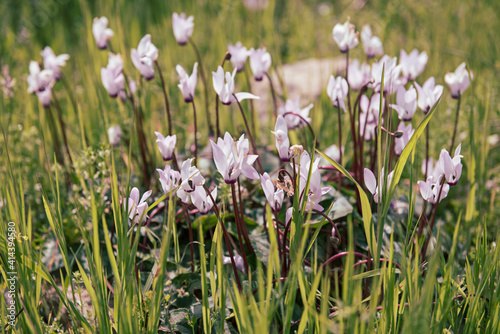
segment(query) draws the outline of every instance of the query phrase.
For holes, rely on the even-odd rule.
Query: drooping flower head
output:
[[[221,102],[226,105],[229,105],[237,100],[241,101],[245,99],[259,99],[259,97],[249,93],[241,92],[233,94],[235,86],[234,83],[234,78],[236,74],[237,69],[235,68],[232,73],[226,72],[224,76],[224,71],[220,65],[216,72],[212,72],[213,84],[215,92],[217,93]]]
[[[211,199],[216,200],[217,196],[217,186],[211,191],[212,198],[207,194],[203,187],[196,187],[194,191],[190,193],[192,203],[198,210],[200,214],[204,215],[208,214],[213,207],[214,204]]]
[[[344,24],[336,24],[333,29],[332,34],[333,34],[333,38],[339,47],[339,48],[342,53],[346,53],[349,50],[355,47],[359,44],[358,34],[355,30],[355,25],[351,24],[349,18]]]
[[[172,23],[174,36],[176,40],[179,45],[184,45],[187,43],[193,32],[194,26],[194,17],[192,16],[186,17],[185,13],[178,14],[173,12],[172,19]]]
[[[276,145],[281,162],[289,162],[291,158],[290,146],[290,142],[288,136],[288,129],[285,120],[282,115],[278,115],[274,131],[272,131],[275,137]]]
[[[256,81],[261,81],[264,75],[269,69],[271,65],[272,59],[271,61],[271,56],[266,50],[266,48],[260,48],[256,50],[252,48],[250,51],[250,66],[253,74]]]
[[[191,165],[194,159],[188,159],[183,162],[181,169],[181,176],[182,180],[181,184],[180,189],[188,193],[194,191],[196,187],[204,185],[205,179],[201,174],[197,167]]]
[[[451,97],[457,99],[468,88],[470,84],[470,79],[474,77],[472,77],[472,71],[469,78],[469,73],[466,67],[466,62],[462,62],[453,73],[447,73],[444,78],[446,83],[449,87],[451,92]]]
[[[108,25],[108,19],[103,16],[100,18],[94,18],[92,28],[92,32],[96,42],[97,46],[101,49],[105,49],[109,40],[113,37],[114,33],[111,29],[107,27]]]
[[[147,217],[145,213],[148,207],[146,200],[151,196],[152,192],[151,190],[145,192],[140,200],[139,199],[140,193],[138,188],[134,187],[131,191],[129,197],[126,201],[123,201],[125,211],[128,210],[128,215],[132,222],[138,224],[140,223],[140,220],[145,221]]]
[[[273,182],[272,182],[268,173],[264,173],[264,174],[260,176],[261,184],[267,201],[274,212],[277,212],[281,210],[282,205],[284,198],[284,193],[282,189],[276,189]]]
[[[390,104],[389,106],[395,110],[396,110],[398,114],[398,118],[403,121],[411,121],[417,109],[417,93],[414,87],[412,86],[407,90],[402,86],[400,86],[397,91],[396,96],[396,104]]]
[[[293,129],[299,127],[305,126],[312,121],[309,117],[310,110],[314,107],[314,104],[310,104],[302,109],[300,106],[300,96],[296,100],[287,99],[285,105],[278,108],[278,114],[283,115],[288,129]],[[286,114],[288,113],[294,113],[292,114]],[[297,115],[302,116],[298,117]]]
[[[375,55],[380,56],[383,54],[383,46],[381,40],[377,37],[372,35],[372,31],[369,25],[364,25],[361,32],[361,38],[363,43],[363,47],[366,55],[369,59],[375,56]]]
[[[435,81],[434,77],[430,77],[421,87],[416,81],[415,86],[417,90],[418,94],[418,98],[417,103],[419,107],[426,115],[431,109],[437,102],[441,96],[443,91],[443,86],[439,85],[435,85]]]
[[[212,152],[214,161],[218,171],[224,179],[227,184],[231,184],[236,182],[240,174],[241,174],[250,179],[258,179],[259,175],[252,165],[258,157],[257,155],[248,155],[249,149],[249,141],[242,135],[236,143],[231,135],[226,131],[224,138],[218,138],[217,145],[215,142],[211,141]]]
[[[172,169],[170,165],[166,165],[164,169],[165,170],[157,169],[159,175],[159,179],[164,194],[171,194],[168,196],[175,195],[181,179],[181,174],[177,171]]]
[[[440,155],[439,162],[444,173],[444,177],[449,185],[455,185],[457,184],[462,172],[462,165],[461,161],[462,155],[460,155],[461,148],[461,144],[459,144],[455,151],[454,157],[452,159],[449,153],[446,149],[442,149]]]
[[[193,67],[193,71],[190,77],[187,72],[179,65],[176,66],[176,69],[179,76],[180,82],[178,86],[182,93],[184,99],[186,103],[192,102],[195,95],[195,91],[197,82],[197,71],[198,63],[196,62]]]
[[[345,111],[345,107],[344,100],[347,96],[348,92],[348,85],[346,80],[340,76],[336,78],[331,74],[327,87],[327,93],[330,98],[334,107],[339,107]]]
[[[156,140],[160,152],[164,161],[168,161],[172,159],[176,143],[176,135],[173,135],[164,137],[161,133],[157,132],[155,132],[156,137],[157,135],[157,140]]]
[[[417,181],[419,187],[422,198],[433,205],[435,205],[445,198],[447,197],[450,187],[450,186],[446,183],[441,186],[439,181],[433,177],[429,176],[426,181]],[[442,186],[442,191],[441,189]],[[439,197],[439,202],[438,200]]]
[[[122,72],[123,68],[123,61],[121,55],[116,55],[109,52],[109,57],[108,64],[106,68],[101,68],[101,79],[104,87],[110,96],[114,98],[124,89],[125,85],[125,80],[124,76]]]
[[[394,147],[396,155],[400,156],[402,152],[410,140],[413,135],[415,131],[412,127],[411,123],[405,126],[404,122],[401,122],[398,127],[398,131],[402,132],[402,136],[400,137],[395,138],[395,147]]]
[[[41,70],[39,64],[35,61],[30,61],[29,69],[30,73],[27,78],[28,86],[28,93],[35,93],[37,96],[40,102],[44,107],[50,107],[52,88],[55,83],[55,79],[52,70],[48,69]]]
[[[408,55],[405,50],[402,49],[400,53],[400,64],[402,67],[402,73],[404,78],[406,82],[414,80],[423,72],[426,66],[428,59],[428,54],[424,51],[420,53],[417,49],[412,50]]]
[[[131,59],[135,67],[146,80],[150,80],[153,79],[155,71],[154,70],[154,63],[158,57],[158,50],[155,45],[151,41],[151,34],[146,34],[140,41],[137,49],[131,49]]]
[[[61,67],[65,66],[67,60],[71,57],[67,54],[63,54],[56,56],[53,50],[47,45],[41,52],[41,56],[43,57],[44,65],[44,69],[49,69],[53,71],[54,78],[56,81],[60,79],[61,73]]]
[[[241,42],[237,42],[236,45],[229,44],[228,47],[228,52],[229,52],[231,56],[230,60],[233,66],[233,67],[237,68],[237,71],[240,72],[244,69],[244,66],[250,53],[247,48],[243,46]]]

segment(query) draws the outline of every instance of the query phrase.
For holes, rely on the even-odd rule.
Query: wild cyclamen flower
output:
[[[237,100],[241,101],[245,99],[259,99],[259,97],[249,93],[243,92],[235,93],[233,97],[234,85],[234,78],[236,74],[237,69],[235,68],[232,73],[226,72],[224,77],[224,71],[221,66],[218,66],[217,72],[212,72],[214,89],[223,104],[229,105]]]
[[[364,181],[367,188],[373,196],[375,203],[380,203],[378,202],[382,200],[382,193],[379,188],[377,184],[377,180],[375,176],[372,171],[365,167],[364,172]],[[393,174],[393,171],[387,175],[387,182],[386,186],[383,191],[388,191],[388,189],[391,183]],[[384,173],[384,169],[382,169],[381,177],[383,182],[385,177]]]
[[[309,193],[307,196],[306,210],[314,209],[322,212],[323,208],[320,204],[322,197],[332,189],[329,187],[321,187],[321,176],[319,168],[318,169],[320,159],[318,156],[311,165],[311,160],[310,155],[305,151],[300,157],[300,170],[298,170],[298,165],[292,165],[292,166],[300,176],[299,183],[299,192],[302,199],[303,200],[305,196],[303,194],[305,190],[309,174],[311,175],[309,183]],[[289,214],[287,210],[287,215]]]
[[[355,26],[350,23],[350,18],[343,24],[336,24],[333,29],[332,34],[333,34],[333,38],[338,45],[341,52],[345,54],[349,50],[355,47],[359,44],[358,34],[355,30]]]
[[[364,25],[361,32],[361,37],[363,44],[364,51],[368,58],[374,57],[375,55],[380,56],[383,54],[383,46],[381,40],[377,37],[372,35],[372,31],[369,25]]]
[[[395,154],[399,156],[410,140],[413,135],[415,131],[412,127],[412,124],[410,123],[406,126],[402,121],[399,125],[397,130],[402,132],[403,134],[401,137],[395,138]]]
[[[156,141],[158,145],[159,149],[160,152],[164,161],[168,161],[172,159],[172,158],[176,143],[176,135],[173,135],[164,137],[161,133],[157,132],[155,132],[156,137],[157,135],[157,139]]]
[[[462,167],[461,158],[464,156],[460,155],[461,148],[461,144],[459,144],[455,151],[454,157],[452,159],[449,153],[446,149],[442,149],[439,160],[441,164],[442,169],[444,173],[445,178],[449,185],[456,185],[461,175],[462,171]]]
[[[44,64],[44,68],[52,70],[55,80],[59,80],[61,75],[61,71],[60,67],[66,66],[66,61],[71,57],[67,54],[63,54],[56,56],[53,50],[47,45],[41,52],[41,56],[43,57]]]
[[[114,125],[116,126],[111,126],[108,130],[108,135],[110,144],[113,146],[118,146],[119,143],[121,139],[122,133],[121,127],[118,125]]]
[[[276,212],[280,211],[281,209],[284,198],[284,193],[282,189],[276,190],[274,185],[269,176],[268,173],[264,173],[264,174],[260,176],[261,182],[262,187],[268,203],[273,211]]]
[[[227,184],[232,184],[236,182],[240,174],[242,174],[248,178],[253,179],[258,179],[259,175],[252,165],[258,157],[257,155],[248,155],[249,149],[249,144],[248,139],[245,139],[243,134],[236,143],[231,135],[226,131],[224,139],[218,138],[217,144],[211,141],[212,152],[214,161],[218,171],[224,179]]]
[[[161,184],[162,188],[164,194],[174,195],[178,188],[181,177],[180,173],[177,171],[172,169],[170,165],[166,165],[164,170],[158,169],[157,170],[159,174],[159,180]]]
[[[179,45],[185,45],[188,41],[193,33],[194,25],[194,17],[190,16],[186,18],[186,14],[184,13],[178,14],[173,12],[172,19],[172,23],[174,36],[176,40]]]
[[[299,96],[296,100],[287,99],[284,106],[280,106],[278,109],[278,114],[283,115],[286,113],[291,112],[301,116],[301,117],[291,114],[284,116],[286,123],[288,129],[292,129],[303,126],[307,125],[306,122],[310,123],[312,121],[309,117],[309,111],[315,106],[312,104],[310,104],[304,108],[300,109],[300,98]]]
[[[403,121],[411,121],[417,108],[417,93],[414,87],[412,85],[407,92],[404,86],[400,86],[397,91],[396,96],[396,100],[397,104],[390,104],[389,106],[395,110],[396,110],[398,114],[398,118]]]
[[[372,64],[372,68],[371,75],[374,81],[372,85],[376,92],[380,92],[381,86],[382,73],[384,68],[384,93],[392,94],[396,92],[397,90],[403,83],[400,77],[402,66],[397,64],[397,57],[391,58],[385,54],[380,60],[380,61]]]
[[[336,78],[331,74],[327,87],[327,93],[335,107],[339,107],[345,111],[345,107],[344,100],[348,93],[348,85],[346,80],[340,76]]]
[[[237,42],[236,45],[229,44],[228,47],[228,52],[229,52],[231,56],[230,60],[233,66],[233,67],[237,68],[237,71],[240,72],[244,69],[244,66],[250,53],[247,48],[243,46],[241,42]]]
[[[290,146],[288,135],[288,129],[285,120],[282,115],[278,115],[274,131],[272,131],[275,137],[276,145],[281,162],[289,162],[291,157]]]
[[[187,193],[194,191],[196,186],[202,186],[205,182],[205,178],[201,174],[197,167],[191,165],[193,160],[192,158],[184,161],[181,167],[181,176],[182,180],[180,188]]]
[[[155,45],[151,41],[151,34],[146,34],[140,41],[137,49],[131,49],[131,58],[134,65],[140,73],[147,80],[153,79],[154,75],[154,63],[158,57],[158,50]]]
[[[122,72],[123,68],[123,61],[121,55],[116,55],[112,53],[109,53],[109,57],[108,64],[106,68],[101,68],[101,79],[104,87],[112,98],[117,97],[120,92],[124,90],[125,84],[125,80],[124,76]]]
[[[469,73],[467,70],[465,62],[462,62],[453,73],[447,73],[444,78],[446,83],[449,87],[451,91],[452,98],[458,99],[469,86],[470,84],[470,79],[473,78],[471,73],[471,78],[469,77]]]
[[[8,65],[4,65],[3,67],[2,65],[2,77],[0,77],[0,84],[2,87],[2,89],[4,97],[13,97],[14,93],[13,89],[15,85],[16,81],[16,79],[12,79],[9,73],[9,69]]]
[[[440,201],[447,197],[450,187],[447,183],[440,185],[440,182],[435,180],[434,176],[429,176],[426,181],[417,181],[419,187],[422,198],[426,201],[434,205],[438,203],[438,196]],[[442,191],[441,189],[442,186]]]
[[[362,111],[360,114],[360,133],[366,141],[370,140],[374,137],[378,127],[379,116],[380,110],[380,93],[376,93],[369,99],[363,94],[360,101],[360,107]],[[384,109],[385,99],[382,99],[382,110]],[[382,125],[383,123],[383,117],[382,119]]]
[[[30,73],[27,78],[28,86],[28,93],[36,93],[37,97],[44,107],[50,107],[52,88],[55,82],[52,70],[48,69],[41,70],[39,64],[35,61],[30,61],[29,69]]]
[[[417,103],[419,107],[426,115],[437,102],[441,96],[443,91],[443,86],[439,85],[435,85],[435,81],[434,77],[430,77],[421,87],[416,81],[415,86],[417,90],[418,94],[418,98]]]
[[[407,81],[415,80],[417,76],[421,74],[424,70],[426,66],[428,59],[428,54],[424,51],[420,53],[417,49],[413,49],[408,55],[405,50],[401,50],[400,55],[400,60],[399,62],[402,67],[402,71],[404,79]]]
[[[272,59],[271,61],[271,56],[266,50],[266,48],[260,48],[256,50],[252,48],[250,51],[250,61],[249,59],[251,69],[253,74],[256,81],[261,81],[264,75],[269,69],[271,65]]]
[[[203,187],[196,187],[194,191],[190,193],[192,203],[198,210],[200,214],[205,215],[209,213],[213,206],[212,197],[216,201],[217,193],[217,187],[214,187],[211,193],[212,199],[207,193]]]
[[[152,192],[151,190],[144,193],[142,197],[139,202],[139,196],[140,194],[138,188],[134,187],[131,191],[128,200],[124,202],[124,209],[128,211],[129,218],[135,223],[140,224],[138,219],[142,217],[142,221],[145,221],[147,217],[145,213],[148,207],[146,200],[151,196]]]
[[[371,74],[370,65],[365,62],[360,65],[359,59],[354,59],[349,65],[348,73],[348,77],[349,87],[355,91],[360,90],[362,86],[366,85],[370,82],[371,78]]]
[[[107,46],[108,41],[112,38],[114,34],[112,30],[109,28],[107,28],[108,24],[108,20],[106,17],[102,16],[101,18],[94,18],[92,28],[92,32],[96,41],[97,46],[101,49],[105,49]]]
[[[195,91],[197,82],[197,71],[198,63],[196,62],[193,67],[193,71],[190,77],[185,70],[184,70],[182,66],[178,65],[177,64],[176,69],[180,79],[178,86],[182,93],[184,98],[185,102],[188,103],[192,102],[195,95]]]

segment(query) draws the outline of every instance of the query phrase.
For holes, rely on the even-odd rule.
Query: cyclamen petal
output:
[[[107,28],[108,24],[108,19],[103,16],[100,18],[94,18],[92,28],[92,32],[96,42],[97,46],[101,49],[105,49],[109,40],[113,37],[114,33],[110,28]]]

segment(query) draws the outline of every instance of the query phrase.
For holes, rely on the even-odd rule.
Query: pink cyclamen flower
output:
[[[310,104],[304,108],[300,108],[300,97],[294,100],[287,99],[285,105],[278,108],[278,114],[283,115],[286,121],[287,129],[293,129],[298,127],[305,126],[312,121],[309,117],[310,110],[315,106],[312,104]],[[286,114],[290,112],[292,114]]]
[[[181,167],[181,176],[182,182],[179,190],[184,190],[187,194],[195,190],[195,187],[198,187],[204,185],[205,179],[201,174],[197,167],[191,165],[193,160],[192,158],[184,161]]]
[[[8,65],[3,65],[2,68],[2,77],[0,77],[0,84],[2,87],[2,89],[4,97],[13,97],[14,93],[13,89],[16,83],[16,79],[11,78],[10,74],[9,73],[9,69]]]
[[[399,62],[402,67],[402,71],[404,79],[407,81],[415,80],[417,76],[421,74],[424,70],[426,66],[428,59],[428,54],[424,51],[420,53],[417,49],[413,49],[408,55],[405,50],[401,50],[400,54],[400,58]]]
[[[371,72],[370,65],[365,62],[360,65],[359,59],[355,59],[349,64],[348,75],[348,80],[350,88],[356,91],[360,90],[361,88],[369,83],[371,79]]]
[[[124,76],[122,72],[123,68],[123,61],[121,55],[116,55],[109,52],[109,57],[108,64],[106,68],[101,68],[101,79],[104,87],[110,96],[114,98],[124,89],[125,85],[125,80]]]
[[[193,33],[194,25],[194,17],[190,16],[186,18],[186,14],[184,13],[178,14],[173,12],[172,19],[172,23],[174,36],[176,40],[179,45],[185,45],[188,41]]]
[[[360,107],[362,111],[360,114],[360,125],[359,129],[360,133],[366,141],[373,139],[378,128],[379,117],[380,111],[380,93],[376,93],[370,99],[363,94],[360,101]],[[383,97],[382,102],[382,111],[384,108],[385,100]],[[382,125],[384,121],[382,117]]]
[[[382,191],[377,184],[377,179],[372,171],[365,167],[364,172],[364,181],[367,188],[373,196],[375,203],[379,203],[383,199],[382,192],[384,191],[388,191],[392,180],[393,175],[393,171],[387,175],[387,182],[385,187]],[[383,182],[385,177],[384,173],[384,169],[382,169],[381,178]]]
[[[285,120],[282,115],[278,115],[274,131],[272,131],[275,137],[276,145],[281,162],[289,162],[291,158],[290,146],[290,142],[288,136],[288,129]]]
[[[217,186],[211,192],[212,198],[208,195],[203,187],[196,187],[194,191],[190,193],[192,203],[198,210],[200,214],[205,215],[209,213],[213,206],[212,197],[215,202],[217,195]]]
[[[411,121],[417,109],[417,93],[414,87],[412,86],[407,90],[402,86],[400,86],[397,91],[396,96],[396,104],[390,104],[389,106],[395,110],[396,110],[398,114],[398,118],[403,121]]]
[[[348,85],[346,80],[340,76],[336,78],[331,74],[327,87],[327,93],[335,107],[339,107],[345,111],[345,107],[344,100],[348,93]]]
[[[366,55],[369,59],[375,56],[375,55],[380,56],[383,54],[383,46],[381,40],[377,37],[372,35],[372,31],[369,25],[364,25],[361,32],[361,38],[363,43],[363,47]]]
[[[383,86],[384,93],[390,94],[394,94],[397,90],[403,83],[400,75],[402,70],[402,66],[397,64],[397,58],[395,57],[391,58],[385,54],[379,61],[372,64],[372,69],[371,74],[373,81],[371,85],[375,90],[376,92],[380,92],[381,88],[381,84],[382,74],[384,71],[384,88]]]
[[[359,44],[358,34],[355,30],[355,25],[351,24],[349,19],[343,24],[336,24],[332,30],[333,38],[339,47],[339,48],[342,53],[346,53],[349,50],[355,47]]]
[[[430,77],[421,87],[416,81],[415,86],[417,90],[418,94],[418,98],[417,103],[419,107],[426,115],[431,109],[437,102],[441,96],[443,91],[443,86],[439,85],[435,85],[435,81],[434,77]]]
[[[141,40],[138,45],[138,49],[131,49],[131,58],[134,65],[143,77],[147,80],[153,79],[155,73],[154,68],[154,63],[158,57],[158,50],[155,45],[151,41],[151,34],[146,34]]]
[[[246,274],[246,271],[244,261],[242,256],[238,254],[235,254],[233,258],[234,260],[236,269],[245,274]],[[231,258],[223,255],[222,257],[223,259],[223,265],[232,264]],[[262,0],[257,0],[260,1]]]
[[[179,187],[179,183],[181,179],[181,174],[177,171],[172,169],[170,165],[166,165],[164,169],[165,170],[157,169],[157,171],[159,174],[159,179],[164,194],[174,195]]]
[[[451,91],[452,98],[458,99],[469,86],[470,84],[470,79],[473,78],[472,71],[470,78],[466,66],[466,62],[462,62],[453,73],[447,73],[444,78],[446,83],[449,87]]]
[[[231,135],[226,131],[224,139],[218,138],[217,144],[211,141],[212,152],[214,161],[217,169],[227,184],[232,184],[236,182],[240,174],[241,174],[250,179],[258,179],[259,175],[252,165],[258,157],[257,155],[249,155],[249,144],[248,139],[245,139],[243,134],[236,143]]]
[[[108,19],[103,16],[100,18],[94,18],[92,28],[92,32],[96,42],[97,46],[101,49],[105,49],[109,40],[113,37],[114,33],[111,29],[107,27],[108,25]]]
[[[433,176],[429,176],[426,181],[417,181],[419,187],[422,198],[433,205],[436,205],[438,202],[439,197],[439,202],[447,197],[450,187],[447,183],[440,185],[440,182],[435,180]]]
[[[145,221],[147,217],[146,214],[148,207],[146,200],[151,196],[152,192],[151,190],[145,192],[140,200],[139,199],[140,194],[138,188],[134,187],[131,191],[128,200],[124,201],[124,209],[128,211],[128,215],[132,222],[139,224],[140,220]]]
[[[262,187],[267,201],[274,212],[280,212],[284,198],[284,193],[282,189],[276,189],[268,174],[269,173],[265,173],[260,176],[261,182]]]
[[[52,70],[54,77],[56,81],[60,79],[61,73],[61,67],[65,66],[67,60],[71,57],[67,54],[63,54],[56,56],[53,50],[47,45],[41,52],[41,56],[43,57],[44,64],[44,68]]]
[[[400,156],[402,152],[410,140],[413,135],[415,131],[412,127],[412,125],[410,122],[406,127],[403,121],[399,125],[397,130],[403,133],[402,137],[395,138],[395,147],[394,147],[396,155]]]
[[[44,107],[50,107],[52,88],[55,83],[55,79],[52,70],[48,69],[41,70],[39,64],[35,61],[30,61],[29,69],[30,73],[27,78],[28,86],[28,93],[36,93],[37,96],[40,102]]]
[[[237,71],[240,72],[244,69],[244,66],[250,53],[247,48],[243,46],[241,42],[237,42],[236,45],[229,44],[228,47],[228,52],[229,52],[231,56],[230,60],[233,66],[233,67],[237,68]]]
[[[157,140],[156,140],[160,152],[164,161],[168,161],[172,159],[176,143],[176,135],[173,135],[164,137],[161,133],[157,132],[155,132],[156,137],[157,135]]]
[[[271,61],[271,56],[266,50],[266,48],[260,48],[256,50],[252,48],[250,51],[250,57],[249,61],[252,72],[256,81],[261,81],[264,75],[269,69],[271,65],[272,59]]]
[[[116,125],[109,128],[108,129],[108,133],[109,141],[112,146],[118,146],[121,139],[122,133],[121,127],[118,125]]]
[[[197,82],[197,71],[198,63],[196,62],[193,67],[193,71],[190,77],[187,72],[179,65],[176,66],[176,69],[179,76],[180,82],[178,86],[182,93],[184,99],[186,103],[192,102],[195,95],[195,91]]]
[[[457,184],[462,172],[462,165],[461,161],[462,155],[460,155],[461,148],[461,144],[459,144],[455,151],[454,157],[452,159],[449,153],[446,149],[442,149],[439,160],[441,164],[444,174],[446,180],[449,185],[455,185]]]
[[[235,86],[234,83],[234,78],[236,74],[237,69],[235,68],[232,73],[226,72],[224,75],[224,71],[221,66],[218,66],[217,72],[212,72],[213,84],[215,92],[217,93],[221,102],[226,105],[229,105],[237,100],[241,101],[245,99],[259,99],[259,97],[247,92],[241,92],[233,94]]]

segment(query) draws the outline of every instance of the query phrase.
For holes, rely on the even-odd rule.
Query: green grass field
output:
[[[9,0],[0,2],[0,88],[0,316],[0,333],[373,333],[500,333],[500,253],[499,244],[500,106],[500,1],[343,1],[327,2],[298,0],[240,1],[159,1]],[[429,62],[415,81],[421,85],[431,76],[444,87],[442,97],[426,115],[418,108],[411,122],[416,132],[399,157],[392,153],[395,138],[386,132],[396,131],[399,120],[389,107],[380,116],[387,131],[375,125],[376,138],[362,144],[355,91],[345,101],[354,118],[333,106],[325,85],[314,97],[301,96],[301,108],[312,103],[310,128],[288,129],[291,145],[302,145],[311,157],[324,156],[316,175],[308,161],[298,178],[292,165],[279,162],[274,136],[276,107],[299,96],[289,86],[296,72],[305,91],[323,76],[345,76],[345,57],[332,37],[332,27],[349,19],[359,33],[366,23],[381,40],[386,55],[399,58],[401,49],[427,51]],[[214,163],[210,141],[218,138],[209,130],[216,127],[216,112],[221,132],[235,137],[254,135],[260,174],[265,170],[287,194],[281,212],[272,211],[259,181],[240,176],[235,186],[225,183]],[[212,87],[212,74],[223,61],[228,45],[240,41],[248,48],[266,47],[272,58],[269,77],[258,83],[253,79],[248,60],[244,71],[235,75],[236,92],[263,93],[261,101],[245,101],[223,106]],[[156,172],[167,164],[180,171],[181,162],[192,157],[197,138],[197,165],[209,190],[217,186],[216,207],[204,216],[193,203],[184,204],[177,195],[182,185],[165,194]],[[438,205],[425,204],[416,182],[425,178],[420,166],[426,155],[437,160],[443,147],[452,154],[460,142],[463,168],[460,179]],[[52,89],[50,107],[44,107],[35,94],[27,93],[30,60],[43,64],[41,53],[45,46],[69,57]],[[101,68],[107,67],[109,50],[122,55],[125,81],[136,81],[138,89],[131,95],[127,84],[125,100],[110,97],[101,80]],[[159,51],[153,80],[145,80],[133,65],[130,52],[147,33]],[[461,96],[455,140],[450,150],[457,112],[457,99],[453,99],[443,77],[465,61],[473,79]],[[198,83],[193,106],[183,100],[175,67],[179,63],[189,73],[198,61]],[[194,30],[188,45],[178,46],[172,30],[172,13],[194,15]],[[135,186],[142,193],[152,189],[140,227],[128,216],[126,201]],[[93,18],[106,16],[114,33],[106,51],[98,49],[92,33]],[[166,134],[170,125],[177,138],[174,161],[164,162],[157,145],[155,131]],[[393,182],[381,187],[382,197],[376,204],[363,175],[363,166],[372,170],[380,184],[387,178],[380,170],[394,170]],[[301,195],[313,193],[318,185],[334,188],[319,201],[324,210],[312,211]],[[344,148],[341,166],[322,154],[331,144],[339,145],[339,127]],[[318,63],[333,61],[333,67],[308,72],[297,65],[306,60]],[[118,145],[110,146],[107,129],[118,124],[124,132]],[[349,52],[349,59],[366,60],[361,43]],[[243,2],[267,3],[264,9],[250,10]],[[386,94],[386,104],[396,103],[395,95]],[[226,60],[224,70],[232,72],[232,64]],[[172,122],[168,122],[165,94]],[[345,214],[341,211],[350,205],[354,209]],[[16,81],[9,89],[8,76]],[[374,88],[363,91],[370,98]],[[256,152],[250,142],[248,154]],[[284,213],[290,207],[291,221]]]

